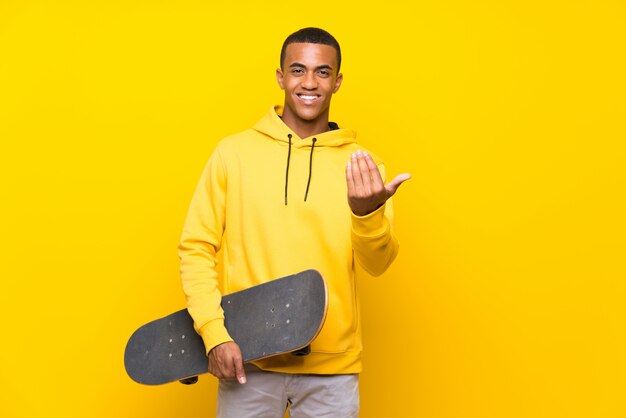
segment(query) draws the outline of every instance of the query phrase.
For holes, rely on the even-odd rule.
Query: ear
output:
[[[284,76],[283,71],[279,68],[277,68],[276,71],[276,78],[281,90],[284,90],[284,86],[283,77]]]
[[[341,73],[339,73],[335,81],[334,89],[333,90],[333,94],[337,92],[339,89],[342,83],[343,78],[343,74]]]

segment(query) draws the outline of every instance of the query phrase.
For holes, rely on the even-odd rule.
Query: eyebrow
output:
[[[290,68],[295,67],[307,69],[305,65],[301,63],[296,62],[289,65]],[[332,70],[332,68],[330,65],[324,64],[314,68],[317,70],[323,69],[327,69]]]

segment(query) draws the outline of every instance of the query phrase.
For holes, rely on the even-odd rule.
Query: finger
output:
[[[241,356],[234,356],[233,358],[233,362],[235,370],[235,375],[237,379],[240,384],[245,384],[246,382],[246,375],[245,373]]]
[[[367,165],[372,184],[373,190],[381,190],[385,187],[379,170],[376,164],[370,154],[364,151],[364,159]]]
[[[411,175],[407,173],[405,173],[397,176],[389,183],[385,186],[386,191],[387,189],[388,197],[389,197],[393,196],[397,190],[400,185],[407,180],[411,179]]]
[[[354,189],[355,194],[358,196],[362,195],[363,191],[363,183],[362,178],[357,159],[356,153],[351,154],[351,166],[352,176],[354,183],[355,188]]]
[[[348,195],[350,196],[354,194],[355,187],[354,182],[354,180],[352,174],[352,170],[351,163],[349,160],[346,166],[346,179],[348,191]]]
[[[360,150],[356,152],[359,170],[364,192],[369,195],[371,191],[372,182],[371,181],[370,172],[363,154]]]

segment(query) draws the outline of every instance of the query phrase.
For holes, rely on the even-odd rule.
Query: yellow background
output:
[[[395,200],[401,251],[398,259],[384,277],[359,279],[363,307],[365,372],[361,375],[362,417],[494,418],[511,417],[626,417],[625,153],[626,125],[626,4],[622,1],[385,1],[375,6],[361,2],[148,1],[144,0],[0,1],[0,187],[1,285],[0,417],[154,417],[213,416],[216,382],[206,375],[196,386],[144,387],[126,377],[122,361],[125,342],[136,326],[185,306],[178,275],[177,243],[193,188],[218,138],[250,126],[283,97],[274,80],[280,45],[288,34],[304,26],[322,26],[338,37],[344,52],[344,83],[333,103],[331,118],[358,131],[360,142],[385,158],[391,175],[407,171],[415,177],[401,188]]]

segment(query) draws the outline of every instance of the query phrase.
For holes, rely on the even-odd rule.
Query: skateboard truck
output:
[[[306,346],[298,350],[291,352],[292,355],[300,357],[303,356],[310,354],[311,350],[311,346],[309,345]]]

